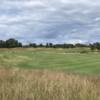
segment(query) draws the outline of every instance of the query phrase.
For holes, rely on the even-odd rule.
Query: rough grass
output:
[[[90,76],[85,76],[74,74],[68,74],[61,71],[40,70],[24,70],[16,68],[10,69],[9,68],[7,69],[1,68],[0,71],[0,100],[100,100],[100,77]]]

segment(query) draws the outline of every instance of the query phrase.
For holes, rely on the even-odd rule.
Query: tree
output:
[[[96,49],[94,45],[92,44],[90,44],[90,48],[92,52],[93,51]]]
[[[43,47],[45,46],[41,43],[40,42],[39,47]]]
[[[49,48],[49,43],[46,43],[46,48]]]
[[[95,42],[97,43],[94,43],[95,48],[98,50],[100,50],[100,43],[99,42]]]
[[[86,44],[77,43],[76,45],[75,43],[75,47],[88,47],[88,45]]]
[[[29,47],[33,47],[36,48],[37,46],[37,44],[35,43],[31,43],[30,42]]]
[[[63,44],[63,48],[73,48],[76,47],[72,44]]]
[[[18,45],[18,47],[22,47],[22,43],[19,42]]]
[[[0,41],[0,48],[4,48],[5,46],[5,41],[1,40]]]
[[[6,47],[9,48],[13,48],[22,46],[22,44],[18,42],[19,41],[12,38],[7,40],[6,41]]]
[[[52,48],[53,46],[53,44],[51,43],[49,43],[49,47]]]

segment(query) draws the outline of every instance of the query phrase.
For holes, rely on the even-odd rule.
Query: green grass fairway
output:
[[[64,70],[70,72],[80,73],[87,74],[100,74],[100,53],[83,53],[83,54],[75,52],[77,53],[74,53],[70,51],[72,50],[56,49],[33,49],[29,48],[31,49],[1,49],[0,52],[0,67],[15,67],[26,68],[43,69],[51,69]],[[68,53],[69,51],[70,53]]]

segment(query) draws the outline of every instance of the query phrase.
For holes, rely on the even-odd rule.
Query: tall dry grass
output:
[[[96,77],[77,75],[71,74],[67,74],[63,72],[54,71],[42,70],[22,70],[15,68],[17,69],[2,69],[1,67],[0,72],[0,100],[100,100],[100,77]]]

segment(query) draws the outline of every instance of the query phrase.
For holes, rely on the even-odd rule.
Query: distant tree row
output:
[[[22,43],[17,40],[13,38],[11,38],[5,41],[3,40],[0,40],[0,48],[9,48],[22,47],[32,47],[36,48],[39,47],[52,48],[69,48],[82,47],[86,47],[89,45],[83,44],[78,44],[80,43],[73,45],[75,44],[65,44],[67,43],[61,44],[55,44],[51,43],[41,44],[43,43],[38,44],[34,43],[30,43],[26,45],[22,45]]]
[[[39,47],[52,48],[69,48],[82,47],[88,47],[89,45],[84,44],[80,44],[78,43],[74,45],[75,44],[66,44],[68,43],[60,44],[55,44],[51,43],[41,44],[31,43],[28,45],[27,44],[27,48],[28,46],[31,47],[35,47],[33,48]]]
[[[96,50],[100,51],[100,43],[98,42],[91,44],[83,44],[79,43],[75,44],[65,44],[67,43],[62,44],[58,44],[48,43],[44,44],[40,43],[42,44],[31,43],[25,47],[31,47],[36,48],[40,47],[49,48],[75,48],[79,47],[80,48],[87,47],[91,49],[91,51],[95,51]]]
[[[11,38],[5,41],[3,40],[0,40],[0,48],[11,48],[22,47],[26,48],[27,47],[31,47],[36,48],[40,47],[41,49],[41,47],[48,48],[71,48],[82,47],[80,48],[85,47],[87,47],[91,49],[91,51],[99,50],[100,52],[100,43],[98,42],[91,44],[83,44],[79,43],[75,44],[65,44],[67,43],[62,44],[58,44],[48,43],[44,44],[40,43],[42,44],[30,43],[27,45],[22,45],[22,43],[17,40],[13,38]]]
[[[10,39],[9,39],[5,41],[4,40],[0,40],[0,48],[9,48],[22,47],[22,43],[18,42],[19,41],[12,38]]]

